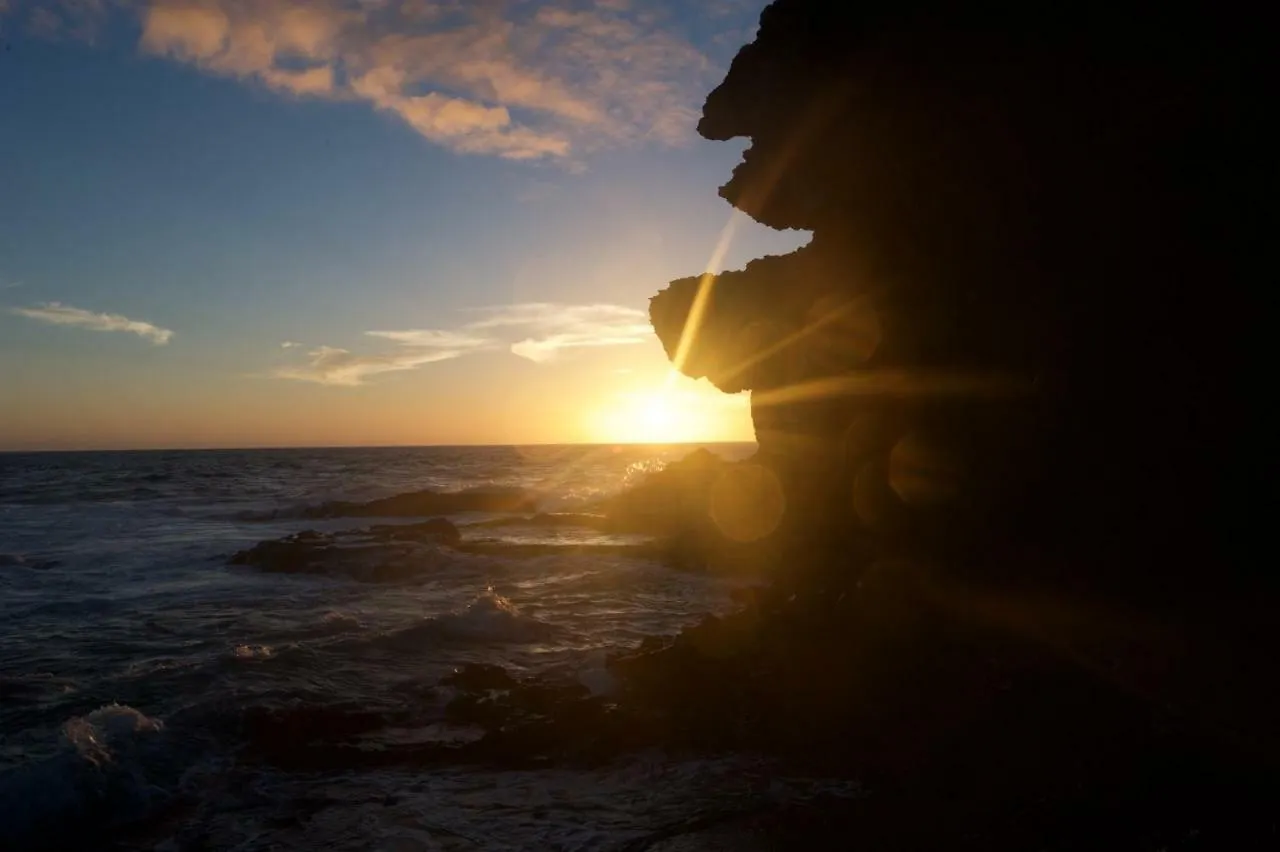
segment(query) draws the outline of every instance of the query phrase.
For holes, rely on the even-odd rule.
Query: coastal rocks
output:
[[[372,526],[366,529],[326,533],[307,530],[275,540],[267,540],[232,555],[229,564],[253,567],[270,573],[344,575],[365,583],[397,582],[412,579],[429,569],[439,545],[456,545],[461,539],[458,529],[446,519],[436,518],[417,524]]]
[[[600,508],[615,530],[643,532],[658,536],[665,562],[682,570],[753,571],[769,563],[777,548],[777,532],[782,528],[789,509],[782,488],[772,470],[754,460],[728,462],[705,449],[699,449],[647,477],[636,486],[603,502]]]
[[[504,517],[486,521],[477,522],[468,526],[483,528],[502,527],[577,528],[593,529],[603,532],[621,532],[626,531],[617,520],[602,514],[575,512],[545,513],[540,512],[531,516]]]
[[[519,488],[490,488],[486,487],[454,492],[440,492],[427,489],[405,493],[366,502],[332,501],[303,509],[302,517],[308,519],[323,519],[347,517],[418,517],[475,512],[536,512],[536,497],[529,491]]]

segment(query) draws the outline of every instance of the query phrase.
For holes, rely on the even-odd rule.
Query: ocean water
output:
[[[533,491],[540,511],[580,511],[691,451],[692,447],[570,446],[0,454],[0,848],[98,848],[159,849],[618,849],[725,799],[808,795],[812,782],[779,779],[745,756],[687,764],[643,754],[603,770],[502,773],[472,770],[288,773],[239,760],[238,722],[253,708],[309,708],[394,714],[419,720],[382,730],[380,748],[430,737],[432,686],[455,667],[468,662],[498,663],[517,673],[556,673],[604,690],[603,654],[635,645],[644,635],[673,633],[702,615],[727,609],[733,580],[675,571],[616,545],[637,544],[636,536],[610,536],[588,529],[485,525],[495,515],[453,515],[466,541],[547,546],[467,553],[443,546],[422,548],[394,582],[368,583],[347,576],[278,574],[227,564],[230,554],[259,542],[307,529],[334,531],[365,526],[379,519],[303,520],[300,509],[330,500],[368,500],[426,488],[443,491],[515,486]],[[712,451],[732,459],[750,454],[751,445],[719,445]]]

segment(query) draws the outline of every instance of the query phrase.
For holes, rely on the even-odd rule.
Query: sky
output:
[[[717,195],[746,144],[701,141],[694,131],[702,101],[752,34],[764,0],[315,0],[0,0],[0,450],[752,440],[748,401],[674,374],[647,320],[647,300],[670,280],[792,250],[809,239],[804,232],[774,232],[734,213]]]

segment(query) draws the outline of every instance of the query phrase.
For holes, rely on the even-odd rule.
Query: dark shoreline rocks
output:
[[[473,512],[498,513],[537,511],[536,496],[522,488],[490,488],[486,487],[453,492],[441,492],[428,489],[405,493],[365,502],[333,501],[305,508],[301,516],[306,519],[325,519],[349,517],[422,517]]]
[[[397,582],[418,577],[429,566],[432,547],[457,545],[462,540],[457,527],[445,518],[434,518],[420,523],[397,525],[377,525],[363,529],[329,533],[307,530],[278,539],[266,540],[232,555],[227,562],[231,565],[252,567],[269,573],[334,575],[348,576],[362,582]]]
[[[388,524],[330,532],[306,530],[274,540],[266,540],[231,556],[229,563],[275,573],[347,575],[364,582],[393,582],[411,578],[427,571],[432,551],[422,546],[445,547],[464,553],[516,558],[556,555],[605,555],[655,559],[677,570],[739,573],[758,572],[775,552],[774,527],[755,524],[750,513],[740,519],[728,509],[717,514],[717,488],[738,495],[734,476],[751,467],[751,462],[729,462],[702,448],[648,476],[632,488],[597,503],[591,512],[517,514],[464,524],[462,529],[442,516],[414,523]],[[530,510],[522,490],[496,492],[485,490],[439,494],[425,490],[360,505],[333,501],[307,511],[314,517],[391,517],[388,501],[404,511],[424,509],[432,505],[489,507],[483,511],[501,511],[494,506],[510,506],[514,512]],[[513,542],[464,536],[463,532],[513,527],[592,532],[639,537],[637,541],[554,540],[542,542]],[[726,534],[718,522],[735,521],[730,528],[743,541]],[[459,495],[472,495],[460,503]]]

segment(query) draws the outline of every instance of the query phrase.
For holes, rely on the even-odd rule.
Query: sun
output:
[[[654,395],[638,402],[637,409],[640,422],[645,432],[649,434],[665,434],[673,431],[680,418],[677,412],[673,408],[670,400],[658,395]]]
[[[680,443],[707,440],[711,425],[705,412],[683,400],[678,394],[663,390],[623,393],[607,409],[599,413],[594,431],[600,441],[612,443]]]

